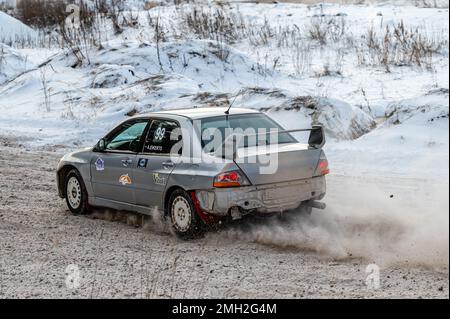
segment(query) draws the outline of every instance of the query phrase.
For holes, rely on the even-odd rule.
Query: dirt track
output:
[[[447,226],[447,244],[444,264],[406,265],[393,258],[381,266],[380,289],[370,290],[366,285],[366,266],[372,262],[371,255],[358,255],[359,247],[355,247],[356,254],[342,255],[342,251],[334,253],[327,243],[337,241],[333,237],[317,246],[315,241],[307,244],[293,232],[285,232],[289,227],[268,222],[267,226],[245,224],[238,226],[231,226],[218,233],[210,233],[203,239],[190,242],[180,242],[156,222],[146,221],[143,227],[132,226],[139,223],[137,217],[113,212],[99,212],[89,216],[72,216],[67,210],[63,201],[57,197],[54,179],[54,170],[59,157],[51,153],[30,152],[22,148],[3,146],[0,150],[0,298],[46,298],[50,297],[97,298],[109,297],[154,298],[176,297],[181,298],[223,297],[264,298],[310,298],[425,297],[448,298],[448,222]],[[81,272],[80,287],[71,289],[66,284],[66,267],[75,263]],[[342,192],[344,177],[330,176],[329,194]],[[376,238],[385,228],[373,230],[365,229],[366,233],[372,231],[376,239],[392,238],[397,228],[386,225],[390,231]],[[316,226],[298,233],[313,236],[320,225],[312,223]],[[344,233],[339,240],[343,248],[349,248],[348,236]],[[371,239],[363,234],[362,243]]]

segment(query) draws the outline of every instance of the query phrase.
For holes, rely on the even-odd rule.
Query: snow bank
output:
[[[32,29],[18,20],[1,11],[0,12],[0,43],[4,43],[8,44],[12,41],[17,42],[21,42],[22,39],[27,39],[32,38],[37,36],[36,32]]]
[[[443,179],[448,181],[449,175],[448,161],[449,157],[449,141],[448,137],[449,123],[449,96],[447,88],[442,90],[436,90],[413,99],[401,100],[390,105],[386,113],[386,121],[370,133],[353,142],[330,143],[327,151],[336,172],[343,174],[353,173],[373,175],[380,174],[394,174],[432,179]]]
[[[28,60],[27,57],[22,55],[19,51],[15,50],[8,46],[4,44],[0,43],[0,85],[10,79],[33,67],[34,67],[34,63]]]
[[[34,139],[35,145],[60,144],[75,147],[81,144],[92,144],[118,122],[132,114],[168,109],[228,105],[238,91],[245,87],[245,91],[235,102],[235,106],[255,108],[268,112],[276,118],[280,110],[293,109],[290,122],[282,122],[288,127],[308,127],[313,123],[323,123],[331,136],[342,139],[352,139],[368,132],[374,125],[373,119],[359,109],[336,99],[312,98],[315,102],[314,111],[308,108],[302,98],[287,90],[272,89],[274,83],[287,80],[285,75],[272,71],[258,72],[255,60],[229,46],[212,41],[169,42],[161,44],[159,48],[155,45],[132,42],[118,44],[114,42],[106,43],[102,49],[89,52],[90,64],[75,68],[75,59],[68,51],[59,54],[40,68],[25,74],[0,89],[0,124],[6,132]],[[50,94],[50,110],[44,103],[44,80]],[[20,104],[21,108],[11,108],[9,103],[13,100]]]
[[[288,100],[281,105],[268,110],[268,114],[279,121],[281,125],[291,128],[309,127],[314,124],[319,124],[323,125],[326,131],[327,135],[340,140],[350,140],[355,139],[371,131],[376,125],[373,118],[358,108],[342,101],[336,99],[324,98],[317,98],[309,96],[299,96]]]
[[[109,88],[116,87],[121,85],[130,84],[136,82],[135,72],[133,67],[126,65],[114,65],[104,64],[99,66],[95,72],[94,78],[91,87],[94,88]]]

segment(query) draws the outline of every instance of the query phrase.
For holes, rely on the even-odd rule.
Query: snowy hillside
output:
[[[28,59],[19,52],[8,46],[0,43],[0,85],[7,81],[17,76],[23,72],[34,66],[32,62],[27,60]]]
[[[12,42],[19,41],[36,36],[36,32],[21,22],[14,18],[1,11],[0,12],[0,42],[8,44]]]
[[[328,137],[327,151],[336,172],[356,170],[375,174],[386,173],[429,175],[434,169],[429,162],[448,162],[448,9],[422,8],[407,6],[379,5],[371,6],[328,4],[320,6],[287,3],[259,4],[240,3],[227,6],[198,7],[188,4],[176,6],[157,6],[148,11],[124,12],[121,32],[115,32],[109,19],[103,20],[93,37],[101,39],[101,44],[73,46],[63,50],[56,47],[36,47],[23,49],[7,41],[0,48],[0,136],[13,137],[28,147],[71,148],[91,145],[118,122],[133,114],[163,109],[227,105],[236,97],[234,105],[262,110],[289,128],[307,127],[315,123],[324,124]],[[4,21],[10,18],[1,13]],[[34,33],[25,26],[25,32]],[[445,164],[444,173],[449,174]]]

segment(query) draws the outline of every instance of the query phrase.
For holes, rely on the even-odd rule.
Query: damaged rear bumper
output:
[[[320,200],[325,196],[326,190],[326,183],[324,175],[307,179],[255,186],[251,186],[232,188],[219,188],[211,190],[202,190],[196,191],[196,196],[203,211],[207,213],[223,216],[227,216],[231,208],[238,208],[244,211],[252,211],[258,213],[269,213],[282,212],[298,208],[302,202],[313,200]]]

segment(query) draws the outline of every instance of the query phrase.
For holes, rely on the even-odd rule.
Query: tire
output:
[[[197,213],[196,213],[194,205],[188,193],[181,189],[177,189],[170,195],[168,206],[168,216],[171,222],[172,228],[178,237],[185,240],[201,237],[204,233],[204,225]]]
[[[65,178],[65,195],[66,203],[70,211],[75,215],[80,215],[88,213],[89,209],[88,200],[88,196],[85,185],[82,178],[80,174],[77,169],[73,169],[68,172]]]

